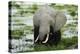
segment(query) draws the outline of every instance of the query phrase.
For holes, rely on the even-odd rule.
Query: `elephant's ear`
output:
[[[67,21],[66,16],[63,12],[58,11],[56,15],[55,22],[55,24],[54,31],[58,31],[59,30],[63,27],[66,22]]]

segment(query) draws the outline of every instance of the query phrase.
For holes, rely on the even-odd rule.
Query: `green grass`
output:
[[[10,30],[11,32],[11,37],[15,39],[18,39],[22,37],[22,35],[23,37],[24,35],[25,37],[24,31],[27,31],[25,33],[27,34],[31,33],[29,34],[32,34],[32,26],[24,26],[26,27],[14,30]],[[19,25],[20,25],[20,24],[19,23]],[[22,23],[22,25],[23,25],[23,24]]]
[[[77,45],[78,45],[78,38],[79,37],[75,36],[71,38],[62,38],[62,39],[58,45],[57,46],[53,45],[54,46],[46,45],[48,46],[41,44],[37,44],[34,46],[34,50],[24,51],[22,52],[33,52],[38,51],[36,52],[41,51],[49,51],[62,50],[75,49],[79,49],[74,47]]]
[[[22,30],[11,30],[11,37],[15,39],[18,39],[25,34],[23,32]]]
[[[78,37],[75,36],[71,38],[63,38],[57,46],[53,45],[54,46],[48,46],[50,45],[46,46],[41,44],[37,45],[36,45],[34,49],[36,49],[33,51],[42,51],[55,50],[62,50],[69,49],[73,49],[74,48],[75,50],[75,46],[78,45]]]

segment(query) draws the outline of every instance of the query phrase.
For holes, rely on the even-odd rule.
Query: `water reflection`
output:
[[[12,47],[11,52],[19,52],[26,51],[30,51],[34,50],[34,45],[33,47],[34,42],[33,38],[34,40],[33,35],[34,34],[27,34],[27,35],[19,39],[12,39],[11,42]],[[26,42],[26,40],[27,40],[27,41]]]

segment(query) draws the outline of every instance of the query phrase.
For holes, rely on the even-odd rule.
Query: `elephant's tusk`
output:
[[[38,35],[35,41],[36,43],[38,41],[39,37],[39,35]]]
[[[49,35],[48,33],[46,39],[46,40],[41,43],[46,43],[48,41]]]

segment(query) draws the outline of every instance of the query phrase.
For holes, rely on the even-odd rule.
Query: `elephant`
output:
[[[39,43],[39,42],[43,44],[48,43],[48,44],[53,43],[57,44],[61,39],[61,31],[60,31],[63,26],[65,25],[67,20],[66,17],[65,13],[63,11],[55,10],[56,9],[49,7],[51,6],[45,5],[44,5],[36,11],[33,17],[34,33],[34,43]]]

